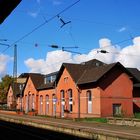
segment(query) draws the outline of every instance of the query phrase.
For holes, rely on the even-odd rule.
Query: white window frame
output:
[[[49,114],[49,95],[46,95],[46,114]]]
[[[92,94],[91,90],[88,90],[87,93],[87,111],[89,114],[92,113]]]
[[[73,94],[72,89],[69,89],[68,91],[69,103],[69,112],[71,113],[73,110]]]

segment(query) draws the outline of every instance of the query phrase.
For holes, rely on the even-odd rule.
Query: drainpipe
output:
[[[56,84],[56,80],[55,82],[55,118],[56,118],[56,114],[57,104],[57,98],[56,97],[57,97],[56,93],[57,94]]]
[[[30,106],[29,101],[29,92],[28,94],[28,105],[27,112],[29,112],[29,104]]]

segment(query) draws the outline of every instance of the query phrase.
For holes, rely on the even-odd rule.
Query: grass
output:
[[[140,119],[140,113],[135,113],[134,116],[135,118]]]
[[[75,121],[88,122],[96,122],[103,123],[107,123],[107,119],[105,118],[79,118],[81,119],[76,118],[76,119],[73,120]],[[55,118],[55,117],[50,116],[42,115],[36,115],[38,116],[46,118]],[[64,120],[65,119],[72,120],[70,118],[63,118]],[[62,119],[58,117],[56,117],[58,119]]]
[[[105,118],[85,118],[81,119],[77,119],[76,121],[90,122],[94,122],[107,123],[107,119]]]

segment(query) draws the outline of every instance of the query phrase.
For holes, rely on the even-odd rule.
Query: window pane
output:
[[[92,95],[91,91],[87,91],[87,95],[88,101],[92,101]]]
[[[49,97],[50,96],[46,95],[46,114],[50,113],[49,112]]]
[[[88,113],[92,113],[92,103],[88,103]]]
[[[72,96],[73,96],[71,88],[70,90],[69,88],[68,93],[69,101],[68,99],[69,103],[69,111],[72,112],[73,110],[73,104],[72,100],[73,102]]]
[[[71,104],[69,104],[69,110],[71,113],[73,109],[73,105]]]
[[[116,116],[120,116],[121,114],[121,104],[113,104],[113,115]]]
[[[35,107],[35,95],[33,93],[32,98],[32,108],[34,111]]]
[[[65,101],[65,94],[63,89],[61,92],[61,100],[64,101]]]
[[[87,91],[87,111],[88,113],[92,113],[92,95],[91,91]]]
[[[69,102],[72,101],[72,95],[73,97],[72,92],[72,90],[70,90],[72,89],[68,90]]]

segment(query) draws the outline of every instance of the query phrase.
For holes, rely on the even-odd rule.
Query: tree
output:
[[[6,98],[7,94],[9,85],[11,84],[13,80],[12,76],[6,75],[3,77],[2,78],[0,84],[0,101],[2,102],[6,101],[7,97]]]

